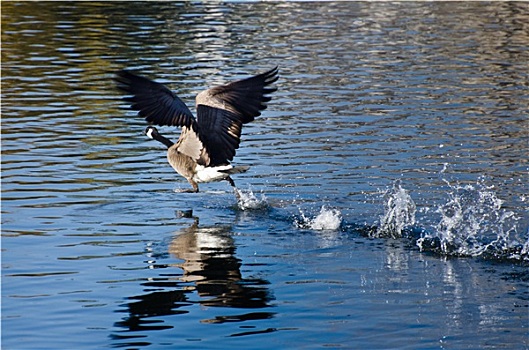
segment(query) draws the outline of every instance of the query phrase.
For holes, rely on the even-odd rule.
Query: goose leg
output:
[[[229,175],[227,178],[226,176],[226,180],[230,183],[231,186],[235,188],[236,186],[233,180]]]
[[[177,192],[184,193],[195,193],[199,192],[198,184],[193,180],[192,179],[188,179],[188,181],[191,185],[194,188],[192,189],[182,189]]]
[[[195,180],[189,179],[188,178],[188,182],[192,185],[193,189],[192,193],[193,192],[197,193],[199,192],[199,188],[197,182],[193,181]]]
[[[235,184],[233,180],[229,175],[226,179],[233,188],[234,189],[234,193],[236,197],[237,201],[239,201],[241,200],[241,196],[239,190],[237,189]]]

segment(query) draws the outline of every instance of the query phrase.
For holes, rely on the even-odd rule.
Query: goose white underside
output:
[[[220,166],[214,167],[206,167],[198,165],[196,169],[196,173],[193,178],[193,180],[199,183],[208,182],[220,181],[227,178],[230,175],[226,172],[221,171],[228,171],[233,168],[231,165]]]
[[[226,165],[214,167],[205,167],[197,164],[196,173],[192,179],[198,183],[211,182],[220,181],[225,179],[231,174],[245,172],[249,167],[234,167],[231,165]]]

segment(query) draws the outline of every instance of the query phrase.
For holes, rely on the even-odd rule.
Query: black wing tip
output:
[[[279,73],[279,68],[277,64],[275,67],[266,72],[265,73],[265,74],[269,74],[274,75]]]
[[[116,82],[118,89],[127,93],[131,93],[130,87],[132,83],[135,79],[141,78],[141,77],[127,69],[122,69],[114,72],[113,80]]]
[[[131,78],[129,77],[137,76],[136,74],[127,69],[121,69],[114,72],[114,80],[127,79]]]
[[[267,88],[263,88],[263,95],[267,95],[272,93],[278,90],[279,89],[275,86],[268,86],[275,83],[279,78],[279,70],[277,64],[274,68],[264,73],[263,72],[264,81],[264,85]],[[271,101],[269,97],[265,97],[264,103],[265,102]]]
[[[131,71],[127,69],[120,69],[116,71],[115,70],[115,75],[120,76],[126,75],[131,73]]]
[[[128,86],[134,83],[146,84],[152,82],[152,80],[142,75],[141,75],[134,71],[127,69],[122,69],[115,71],[114,75],[113,80],[122,85]]]
[[[277,65],[275,67],[261,74],[265,80],[265,84],[271,84],[277,81],[279,77],[279,69]]]

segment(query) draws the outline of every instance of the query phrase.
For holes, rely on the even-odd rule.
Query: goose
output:
[[[182,100],[163,84],[156,82],[127,70],[118,71],[115,78],[118,88],[129,96],[123,99],[131,104],[131,108],[138,111],[138,115],[144,118],[149,124],[145,130],[147,137],[158,141],[167,147],[167,160],[174,170],[188,181],[192,188],[180,192],[199,192],[198,183],[227,180],[233,188],[237,197],[241,197],[230,175],[246,172],[250,166],[234,166],[230,164],[239,148],[242,126],[260,115],[272,98],[268,95],[276,91],[277,87],[270,87],[278,78],[278,66],[263,73],[251,77],[208,89],[199,93],[196,97],[196,119]],[[181,135],[176,143],[160,134],[152,124],[160,126],[172,126],[181,127]]]

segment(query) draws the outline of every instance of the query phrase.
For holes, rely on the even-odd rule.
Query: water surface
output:
[[[527,197],[529,6],[525,3],[257,3],[243,4],[140,2],[124,3],[2,2],[2,347],[6,349],[183,348],[444,348],[528,348],[529,300],[527,264],[529,260]],[[238,204],[227,182],[203,185],[199,194],[176,193],[190,186],[167,165],[163,147],[142,134],[146,123],[127,107],[111,78],[117,69],[130,68],[170,86],[194,110],[194,96],[205,88],[264,71],[279,65],[278,89],[264,114],[243,129],[243,140],[234,162],[252,169],[234,178],[245,201]],[[166,135],[176,139],[179,130],[159,128]],[[192,218],[181,214],[192,209]]]

